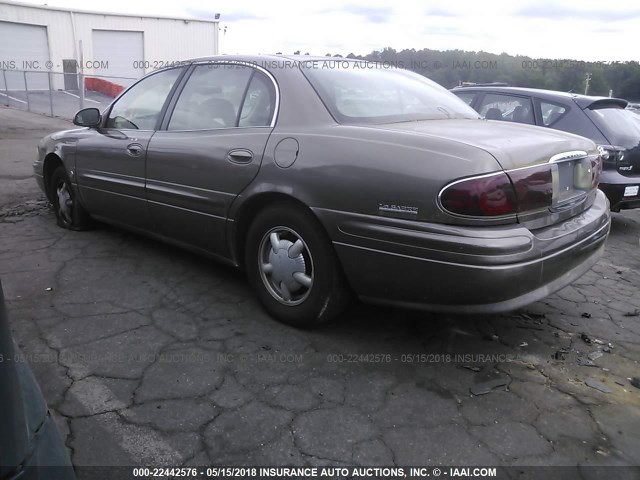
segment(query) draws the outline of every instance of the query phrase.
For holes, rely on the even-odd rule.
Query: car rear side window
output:
[[[510,95],[489,93],[484,96],[478,108],[481,115],[490,120],[498,120],[528,124],[535,124],[531,100],[528,98]]]
[[[106,128],[149,130],[154,130],[166,100],[183,68],[176,68],[156,73],[141,80],[119,98],[112,108],[107,119]]]
[[[168,126],[168,130],[201,130],[237,127],[238,116],[245,92],[253,71],[251,67],[234,64],[207,64],[197,66],[192,73],[182,91],[177,101]]]
[[[553,125],[555,123],[567,112],[567,108],[561,105],[541,101],[540,104],[543,125],[548,127]]]
[[[263,73],[256,70],[253,74],[252,78],[245,96],[239,121],[239,127],[255,127],[270,126],[273,118],[276,100],[276,92],[273,82]]]

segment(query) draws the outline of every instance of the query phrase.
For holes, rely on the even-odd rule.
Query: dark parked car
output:
[[[584,136],[594,141],[603,151],[603,169],[599,188],[605,192],[610,201],[612,211],[640,207],[640,124],[636,115],[626,108],[628,102],[622,99],[579,95],[570,93],[526,88],[485,86],[456,87],[451,91],[488,119],[536,125],[564,131]]]
[[[2,288],[0,284],[0,480],[44,480],[49,479],[74,480],[75,476],[66,450],[56,426],[25,358],[14,342],[10,333]]]
[[[594,143],[583,137],[521,125],[486,121],[447,90],[417,74],[355,61],[301,58],[225,56],[203,59],[152,73],[128,89],[101,114],[96,108],[79,111],[74,122],[82,128],[55,133],[41,140],[34,174],[53,204],[59,226],[72,229],[87,228],[91,217],[173,242],[245,269],[260,300],[273,317],[292,324],[310,326],[326,320],[340,312],[352,291],[365,300],[456,312],[493,312],[509,310],[533,302],[566,285],[587,271],[601,255],[611,222],[606,197],[597,190],[601,160]]]

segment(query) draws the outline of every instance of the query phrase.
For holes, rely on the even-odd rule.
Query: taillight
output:
[[[515,214],[517,209],[514,190],[508,176],[502,172],[456,181],[445,188],[440,192],[440,203],[445,210],[456,215],[480,217],[491,217]]]
[[[599,155],[591,158],[591,175],[592,179],[591,186],[593,188],[597,188],[599,184],[600,177],[603,169],[603,160],[601,155]]]
[[[440,193],[440,203],[443,209],[451,214],[472,217],[494,217],[543,211],[548,209],[567,208],[582,198],[591,190],[597,188],[602,171],[602,155],[583,156],[585,157],[509,170],[455,181],[446,186]]]
[[[440,194],[440,203],[446,211],[455,215],[460,215],[476,217],[492,217],[514,215],[518,213],[547,209],[553,205],[553,165],[546,164],[540,166],[524,168],[466,179],[454,182],[443,189]]]
[[[518,212],[526,212],[548,208],[552,205],[553,199],[553,166],[548,164],[535,167],[518,169],[509,171],[507,173],[513,183],[516,192],[516,196],[518,203]]]
[[[625,154],[625,148],[608,145],[598,145],[598,149],[600,156],[602,159],[602,168],[608,168],[612,169],[617,167],[618,162],[623,161]]]

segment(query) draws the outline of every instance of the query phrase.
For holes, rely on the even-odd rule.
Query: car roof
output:
[[[375,62],[364,60],[339,57],[334,57],[303,55],[291,55],[261,54],[259,55],[222,55],[198,57],[185,60],[180,63],[187,64],[205,62],[239,62],[254,65],[268,71],[272,74],[277,76],[276,71],[296,70],[299,68],[304,68],[303,62],[317,62],[321,65],[328,65],[320,62],[340,62],[341,67],[345,62],[356,63],[365,63],[369,64],[381,62]]]
[[[542,99],[551,100],[564,100],[573,99],[582,109],[589,108],[603,108],[607,106],[614,106],[620,108],[625,108],[628,103],[625,99],[596,96],[591,96],[559,91],[532,88],[518,87],[492,86],[462,86],[451,89],[456,92],[469,91],[482,91],[487,92],[523,94],[532,95]]]
[[[225,55],[208,56],[198,57],[185,60],[185,63],[191,62],[214,61],[236,61],[254,63],[258,63],[268,61],[280,61],[285,60],[302,62],[307,61],[338,61],[361,62],[376,63],[368,60],[353,59],[342,57],[332,57],[322,56],[300,55],[258,54],[248,55]]]

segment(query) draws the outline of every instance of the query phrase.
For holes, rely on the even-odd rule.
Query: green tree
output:
[[[584,93],[586,73],[591,73],[589,95],[608,95],[611,88],[615,96],[633,101],[640,101],[640,63],[636,61],[624,62],[584,62],[571,59],[556,59],[534,58],[520,55],[514,56],[504,53],[498,55],[494,53],[457,50],[440,51],[427,49],[418,50],[414,48],[397,51],[390,47],[363,55],[348,54],[348,58],[362,59],[372,61],[385,62],[414,71],[431,79],[448,88],[467,82],[485,83],[490,82],[504,82],[513,86],[517,86]]]

